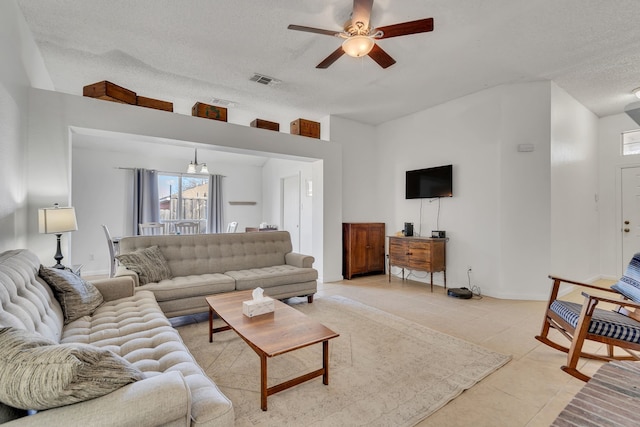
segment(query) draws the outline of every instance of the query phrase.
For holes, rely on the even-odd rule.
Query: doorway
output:
[[[300,180],[301,182],[300,174],[288,177],[282,179],[282,221],[283,229],[290,233],[293,250],[293,252],[300,252]]]
[[[621,205],[621,219],[622,263],[622,272],[624,272],[629,262],[635,253],[640,252],[640,166],[621,168],[621,192],[622,196]]]

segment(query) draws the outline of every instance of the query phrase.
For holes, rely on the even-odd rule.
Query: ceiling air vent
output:
[[[217,98],[212,98],[210,102],[213,106],[214,105],[222,107],[234,107],[238,105],[238,103],[234,101]]]
[[[272,77],[271,77],[257,73],[253,73],[255,74],[250,78],[250,81],[252,81],[265,85],[273,85],[281,83],[281,81]]]

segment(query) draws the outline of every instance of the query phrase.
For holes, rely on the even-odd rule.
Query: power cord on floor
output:
[[[472,296],[477,299],[482,299],[483,297],[482,298],[480,287],[471,285],[471,268],[469,268],[467,272],[468,278],[468,289],[470,289],[472,293]]]

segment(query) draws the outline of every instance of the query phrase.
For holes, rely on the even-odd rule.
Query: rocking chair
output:
[[[591,378],[579,371],[577,365],[581,357],[603,361],[620,360],[640,360],[640,338],[640,252],[632,258],[623,277],[609,289],[581,283],[552,276],[553,284],[541,333],[534,338],[551,347],[567,353],[567,364],[561,367],[562,370],[577,378],[586,382]],[[581,294],[586,298],[582,304],[557,299],[561,282],[586,288]],[[585,340],[606,344],[607,354],[582,352]],[[549,338],[549,333],[552,328],[560,332],[571,343],[568,347],[558,343]],[[603,297],[588,294],[589,289],[608,292],[611,296]],[[613,304],[617,307],[613,310],[595,308],[600,302]],[[617,347],[627,353],[623,355],[615,355],[613,351]]]

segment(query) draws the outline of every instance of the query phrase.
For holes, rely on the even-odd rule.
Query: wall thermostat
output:
[[[432,238],[446,238],[446,234],[445,231],[438,230],[434,230],[433,232],[432,230]]]

